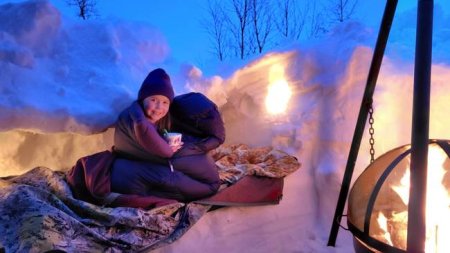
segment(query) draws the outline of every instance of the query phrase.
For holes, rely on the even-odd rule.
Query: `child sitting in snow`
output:
[[[170,123],[169,108],[174,98],[174,92],[169,75],[162,69],[155,69],[149,73],[140,88],[137,101],[133,103],[121,113],[116,124],[114,140],[114,151],[118,154],[111,169],[111,191],[119,193],[146,196],[154,196],[158,198],[169,199],[180,201],[188,201],[209,196],[217,192],[220,182],[219,176],[213,160],[203,148],[195,148],[195,144],[183,135],[184,144],[170,146],[162,136],[162,132],[166,129],[170,129]]]

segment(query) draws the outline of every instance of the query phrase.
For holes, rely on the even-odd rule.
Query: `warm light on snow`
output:
[[[278,65],[273,65],[270,70],[269,77],[268,93],[265,99],[265,103],[267,111],[271,114],[280,114],[285,112],[292,94],[291,89],[288,83],[285,78],[284,74],[284,70],[282,66]]]

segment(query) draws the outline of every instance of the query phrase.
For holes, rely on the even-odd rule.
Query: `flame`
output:
[[[427,192],[426,214],[427,232],[427,236],[425,252],[447,252],[450,248],[450,244],[447,238],[450,231],[449,222],[450,213],[449,206],[449,199],[447,189],[442,184],[443,178],[446,172],[443,165],[447,157],[446,153],[441,149],[435,146],[430,149],[430,153],[428,157]]]
[[[265,99],[265,103],[267,111],[271,114],[280,114],[286,111],[292,93],[288,83],[285,78],[284,73],[284,68],[280,65],[273,65],[270,70],[269,74],[269,78],[268,93]]]
[[[390,235],[387,231],[388,231],[388,220],[384,214],[380,212],[378,216],[377,220],[383,232],[382,238],[389,244],[391,245],[393,244],[391,240]]]
[[[450,221],[448,217],[450,217],[450,200],[447,189],[442,183],[445,172],[443,165],[448,155],[440,148],[436,145],[431,145],[429,151],[428,157],[427,184],[426,220],[427,230],[425,248],[425,252],[440,253],[448,252],[450,248],[450,241],[446,237],[450,232]],[[398,185],[391,187],[401,198],[405,205],[408,205],[409,193],[409,183],[410,171],[408,167]],[[394,242],[390,245],[396,245],[394,236],[389,233],[388,229],[389,221],[381,212],[377,218],[380,228],[387,234],[383,236],[387,242]],[[397,220],[401,219],[405,225],[407,221],[407,210],[397,217]],[[406,237],[407,230],[402,231],[395,231],[402,236],[399,237]],[[396,214],[391,214],[391,216],[396,217]],[[380,219],[380,214],[383,216]],[[400,229],[399,227],[394,229]]]
[[[410,171],[411,170],[407,169],[402,177],[400,181],[400,184],[392,187],[393,189],[399,196],[402,200],[405,205],[408,205],[409,201],[409,191],[410,175]]]

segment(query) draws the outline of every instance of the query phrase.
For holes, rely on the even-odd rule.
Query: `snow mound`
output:
[[[97,133],[103,131],[114,123],[118,113],[133,100],[142,81],[150,69],[156,67],[168,57],[169,49],[162,34],[157,30],[148,25],[118,21],[107,22],[99,20],[87,21],[63,19],[59,11],[47,1],[29,1],[20,3],[0,5],[0,81],[0,132],[17,128],[37,132],[60,132]]]

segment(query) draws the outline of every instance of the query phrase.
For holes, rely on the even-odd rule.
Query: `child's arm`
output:
[[[147,152],[166,158],[172,157],[173,153],[172,148],[168,144],[158,133],[155,125],[150,122],[146,117],[140,105],[136,102],[134,102],[131,107],[130,114],[133,124],[134,133],[136,137],[138,144],[144,148]]]

